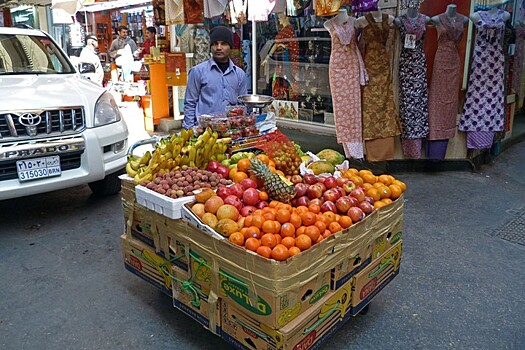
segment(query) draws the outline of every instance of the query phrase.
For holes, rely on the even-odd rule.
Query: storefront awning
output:
[[[95,0],[52,0],[51,3],[51,8],[54,10],[61,10],[65,12],[70,15],[75,15],[75,14],[80,8],[86,4],[93,4]]]
[[[102,11],[131,6],[146,4],[150,4],[152,0],[115,0],[113,1],[108,1],[104,2],[92,3],[88,5],[86,4],[79,9],[79,11],[93,12],[97,12]]]

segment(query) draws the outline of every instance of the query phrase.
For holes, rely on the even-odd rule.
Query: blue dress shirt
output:
[[[214,60],[210,59],[195,66],[189,72],[184,104],[184,113],[183,128],[188,129],[198,124],[197,117],[203,114],[220,113],[225,112],[227,106],[238,104],[238,96],[247,94],[245,72],[240,68],[234,65],[230,59],[229,65],[224,74]]]

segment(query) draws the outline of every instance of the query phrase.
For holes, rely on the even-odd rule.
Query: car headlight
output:
[[[98,100],[95,106],[95,113],[94,126],[96,127],[105,125],[113,123],[120,121],[122,117],[119,109],[115,101],[113,96],[109,93],[105,91]]]

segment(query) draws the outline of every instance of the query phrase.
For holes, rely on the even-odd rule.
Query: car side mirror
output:
[[[80,63],[79,66],[79,73],[83,74],[88,73],[95,73],[96,71],[94,64],[90,63]]]

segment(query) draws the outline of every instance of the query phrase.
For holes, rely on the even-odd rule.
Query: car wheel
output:
[[[121,181],[118,177],[125,172],[123,168],[122,170],[116,172],[108,175],[103,179],[95,182],[89,183],[89,186],[94,195],[99,196],[106,196],[116,194],[120,191],[121,187]]]

